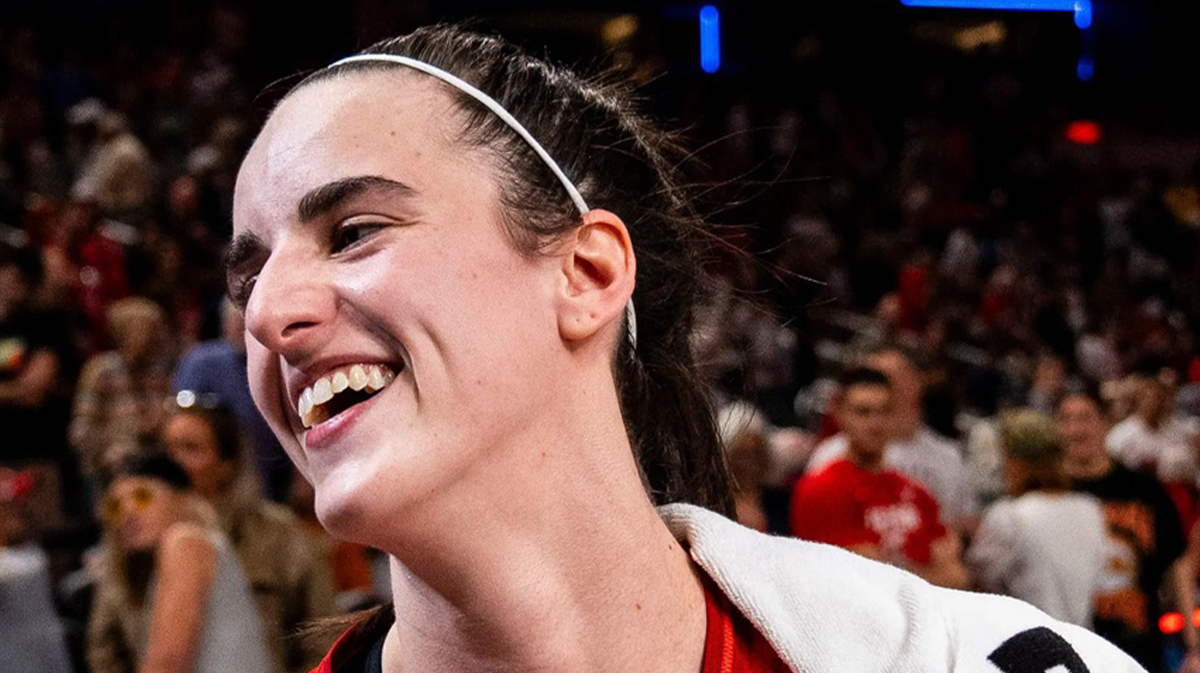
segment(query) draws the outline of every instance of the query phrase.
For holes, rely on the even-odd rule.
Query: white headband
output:
[[[579,191],[557,163],[544,148],[520,122],[492,97],[460,78],[446,71],[424,62],[404,56],[372,53],[355,55],[341,59],[327,67],[331,68],[354,62],[387,62],[406,66],[433,76],[447,83],[470,96],[483,105],[503,121],[529,145],[564,187],[580,214],[584,215],[590,210]],[[636,351],[637,339],[636,314],[631,296],[625,308],[628,336],[631,347]]]

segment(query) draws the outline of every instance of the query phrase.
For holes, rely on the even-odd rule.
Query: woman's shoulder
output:
[[[164,532],[158,553],[162,557],[192,558],[192,562],[214,557],[222,544],[221,534],[203,525],[193,522],[187,521],[173,524]]]
[[[696,562],[770,641],[794,670],[833,673],[867,670],[978,671],[1010,671],[1012,652],[1020,651],[1051,668],[1062,663],[1072,672],[1139,671],[1138,665],[1114,647],[1085,630],[1055,621],[1035,608],[1015,599],[939,588],[901,570],[826,545],[766,535],[742,527],[717,514],[690,505],[670,505],[659,509],[666,523],[688,549]]]

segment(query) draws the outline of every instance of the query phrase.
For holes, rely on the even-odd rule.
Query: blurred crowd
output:
[[[694,334],[701,365],[712,378],[741,522],[761,530],[844,546],[945,585],[1010,594],[1112,639],[1152,670],[1200,670],[1200,638],[1194,620],[1200,549],[1200,358],[1196,348],[1200,173],[1177,166],[1144,167],[1066,139],[1067,107],[998,64],[922,74],[902,100],[861,95],[852,85],[799,88],[768,102],[744,95],[678,96],[676,114],[711,153],[712,200],[731,205],[713,216],[730,254],[714,261],[717,284]],[[0,662],[22,662],[21,670],[117,672],[219,668],[233,655],[241,670],[308,671],[329,640],[295,635],[305,624],[386,598],[387,571],[376,552],[328,539],[312,516],[312,491],[297,477],[248,397],[241,316],[224,301],[219,259],[229,236],[233,178],[260,115],[244,76],[245,16],[219,7],[206,40],[139,60],[119,49],[87,57],[30,29],[0,27],[0,412],[8,430],[0,451]],[[740,190],[764,185],[751,199]]]

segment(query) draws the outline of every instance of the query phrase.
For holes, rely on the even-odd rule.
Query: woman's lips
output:
[[[381,396],[388,395],[391,385],[370,397],[343,410],[334,416],[315,425],[303,433],[303,445],[307,451],[321,451],[326,450],[354,426],[361,415],[370,409]]]

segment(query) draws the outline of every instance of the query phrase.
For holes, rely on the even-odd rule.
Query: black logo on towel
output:
[[[1057,666],[1063,666],[1071,673],[1090,673],[1089,669],[1076,651],[1063,637],[1046,627],[1037,627],[1020,633],[1008,639],[987,658],[1004,673],[1042,673]]]

